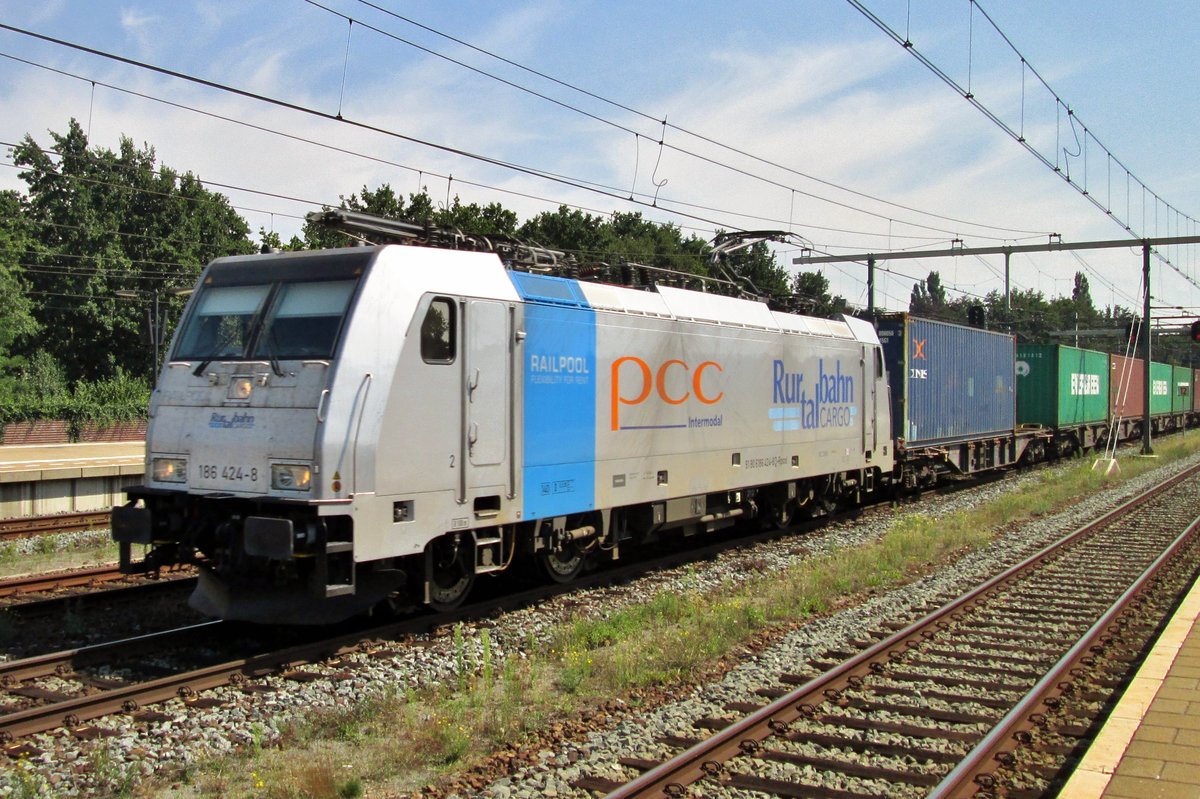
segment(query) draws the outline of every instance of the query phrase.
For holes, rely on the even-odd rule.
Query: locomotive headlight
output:
[[[186,460],[177,458],[152,458],[152,476],[155,481],[163,482],[180,483],[186,482]]]
[[[231,400],[248,400],[252,394],[253,386],[253,379],[249,377],[234,377],[230,382],[227,394],[227,398]]]
[[[272,488],[281,490],[308,491],[311,487],[311,467],[307,465],[291,464],[271,464],[271,480]]]

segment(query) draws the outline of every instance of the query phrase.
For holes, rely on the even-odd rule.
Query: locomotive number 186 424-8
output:
[[[245,481],[256,482],[258,478],[258,469],[238,466],[202,464],[198,466],[200,480],[215,480],[220,479],[228,481],[240,482]]]

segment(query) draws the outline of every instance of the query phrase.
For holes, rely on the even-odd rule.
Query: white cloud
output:
[[[161,20],[158,15],[130,8],[123,8],[120,12],[120,25],[126,36],[127,40],[133,44],[138,54],[142,57],[150,57],[156,50],[156,44],[154,26]]]

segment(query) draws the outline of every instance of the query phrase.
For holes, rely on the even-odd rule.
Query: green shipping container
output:
[[[1192,368],[1187,367],[1173,366],[1172,393],[1172,413],[1186,413],[1192,410],[1193,396],[1192,398],[1193,378]]]
[[[1173,407],[1172,390],[1171,385],[1173,381],[1173,368],[1170,364],[1151,362],[1151,406],[1150,411],[1151,415],[1170,414]]]
[[[1018,346],[1016,371],[1018,403],[1017,416],[1018,424],[1035,424],[1053,428],[1104,421],[1109,414],[1109,363],[1107,354],[1063,345],[1037,345],[1025,344]]]

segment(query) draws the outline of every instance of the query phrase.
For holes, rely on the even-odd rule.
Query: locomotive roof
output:
[[[878,342],[873,326],[854,318],[830,319],[797,315],[771,310],[765,302],[661,285],[641,289],[507,269],[495,255],[406,245],[385,245],[330,250],[243,256],[219,259],[210,265],[202,282],[207,285],[287,277],[294,279],[316,279],[362,273],[370,262],[389,250],[394,254],[411,253],[423,264],[433,258],[424,274],[448,276],[445,270],[451,261],[462,262],[461,256],[469,257],[476,280],[491,272],[490,259],[497,274],[505,272],[524,301],[587,307],[593,310],[832,338]],[[475,289],[490,293],[483,284],[475,282]],[[449,286],[438,286],[435,290],[447,290]]]

